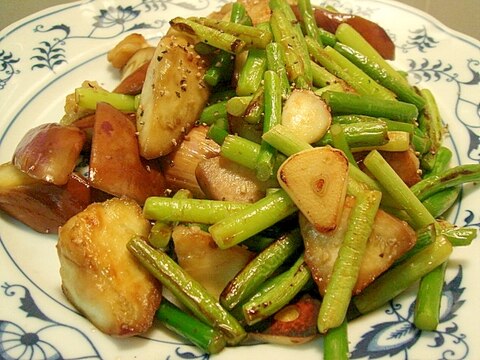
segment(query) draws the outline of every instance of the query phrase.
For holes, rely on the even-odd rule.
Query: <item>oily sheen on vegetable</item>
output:
[[[476,229],[459,228],[440,217],[457,201],[463,183],[480,181],[479,164],[449,165],[453,153],[442,145],[444,133],[441,116],[431,91],[415,87],[389,60],[393,60],[395,46],[382,27],[359,16],[311,5],[310,0],[238,0],[205,17],[174,17],[166,34],[153,46],[139,32],[128,35],[108,51],[107,59],[118,72],[118,83],[112,90],[101,87],[102,79],[86,79],[65,98],[65,114],[58,123],[48,123],[28,131],[9,162],[0,166],[0,209],[39,232],[58,232],[57,252],[60,262],[61,286],[66,298],[103,333],[123,337],[143,334],[155,326],[175,333],[210,355],[252,341],[288,345],[303,344],[324,336],[322,352],[326,360],[348,358],[348,323],[378,308],[419,282],[414,320],[418,330],[435,330],[438,324],[441,291],[448,260],[455,246],[467,246],[476,236]]]

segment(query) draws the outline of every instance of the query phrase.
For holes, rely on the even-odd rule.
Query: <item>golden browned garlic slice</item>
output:
[[[303,214],[315,227],[319,232],[327,232],[336,229],[342,213],[347,188],[348,168],[348,161],[341,151],[328,146],[314,148],[302,151],[289,157],[278,170],[277,177],[281,186],[293,200]]]

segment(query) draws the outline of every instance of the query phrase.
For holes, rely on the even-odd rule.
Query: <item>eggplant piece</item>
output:
[[[60,228],[57,249],[60,265],[60,273],[62,281],[62,289],[67,299],[101,331],[109,335],[125,337],[137,335],[149,330],[153,322],[155,313],[161,301],[161,285],[133,256],[128,250],[126,244],[134,236],[146,237],[150,230],[151,225],[143,216],[141,207],[134,201],[126,198],[114,198],[103,203],[95,203],[88,206],[85,210],[71,218],[65,225]]]
[[[141,156],[147,159],[157,158],[169,154],[181,142],[188,131],[194,126],[207,102],[210,90],[203,81],[203,76],[208,66],[208,62],[194,51],[194,40],[187,35],[177,34],[173,32],[161,39],[148,68],[141,95],[140,103],[137,114],[137,127]]]
[[[141,93],[144,83],[149,63],[145,63],[129,75],[122,80],[112,92],[130,95],[137,95]]]
[[[264,197],[267,189],[273,187],[277,187],[278,183],[273,180],[263,182],[258,179],[254,171],[221,156],[216,156],[199,162],[195,172],[199,186],[209,199],[227,201],[234,201],[254,203]]]
[[[164,195],[165,187],[165,180],[163,174],[154,162],[144,163],[139,154],[137,137],[134,125],[128,116],[106,103],[99,103],[96,111],[90,159],[89,182],[91,186],[116,196],[127,196],[135,200],[142,205],[148,196]]]
[[[121,77],[122,81],[132,74],[144,65],[149,64],[155,52],[155,47],[150,46],[142,48],[135,52],[125,65],[121,68]]]
[[[411,149],[405,151],[397,152],[393,152],[381,151],[380,153],[395,171],[410,188],[412,186],[421,180],[420,171],[420,163],[419,159],[415,154],[415,152]]]
[[[344,13],[332,12],[324,8],[314,7],[314,17],[318,26],[329,32],[334,33],[339,25],[342,23],[347,23],[360,33],[380,54],[384,59],[391,60],[395,60],[395,45],[385,30],[378,24],[360,16]],[[292,7],[298,19],[302,19],[297,6],[295,5]]]
[[[218,300],[221,293],[225,287],[240,270],[243,269],[253,256],[252,252],[241,246],[234,246],[228,249],[223,250],[217,247],[211,236],[208,232],[202,230],[197,226],[178,225],[174,229],[172,235],[176,255],[180,266],[196,280],[206,288],[208,292]]]
[[[416,242],[416,233],[408,224],[379,209],[374,222],[373,229],[368,241],[353,294],[358,294],[393,264],[397,259],[414,246]],[[348,217],[355,200],[352,196],[347,196],[339,225],[336,230],[328,233],[321,233],[302,215],[300,215],[300,226],[305,246],[305,261],[309,267],[320,292],[323,296],[327,287],[337,255],[347,229]]]
[[[85,132],[74,126],[64,126],[54,123],[49,123],[41,125],[29,130],[18,144],[14,153],[12,163],[23,172],[34,178],[58,185],[63,185],[67,183],[70,175],[73,171],[86,139]]]
[[[409,188],[421,180],[420,165],[420,160],[412,149],[404,151],[379,151],[384,158],[404,182],[405,182]],[[363,160],[368,153],[369,152],[363,152],[355,153],[355,159],[363,171],[366,171],[366,168],[363,164]]]
[[[91,201],[91,193],[87,181],[75,173],[70,174],[69,179],[65,185],[59,186],[32,178],[16,168],[12,163],[5,163],[0,166],[0,209],[14,218],[25,224],[34,230],[41,233],[57,233],[58,227],[62,225],[71,217],[80,212],[88,206]]]

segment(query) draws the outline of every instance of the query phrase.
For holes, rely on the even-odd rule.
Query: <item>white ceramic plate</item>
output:
[[[224,2],[215,0],[98,0],[67,4],[45,10],[9,26],[0,33],[0,162],[9,161],[17,144],[27,130],[42,123],[58,121],[62,114],[65,96],[85,80],[97,80],[107,88],[111,88],[119,81],[118,74],[106,62],[106,52],[131,31],[142,32],[153,44],[167,29],[169,19],[175,16],[204,15],[219,7]],[[57,237],[37,234],[4,214],[0,214],[0,359],[207,359],[208,356],[157,326],[144,336],[127,339],[115,339],[101,333],[75,311],[62,295],[55,246]],[[477,163],[480,159],[480,120],[478,110],[480,99],[480,45],[478,41],[450,30],[426,14],[392,1],[363,0],[329,1],[338,10],[359,14],[378,22],[389,32],[397,46],[396,68],[408,71],[412,82],[421,87],[429,87],[436,96],[443,118],[451,132],[446,144],[454,150],[454,163]],[[436,359],[480,359],[479,327],[480,291],[476,282],[480,269],[480,246],[478,238],[469,248],[456,248],[448,267],[442,306],[442,321],[435,332],[422,332],[413,327],[412,310],[414,289],[373,314],[357,319],[349,324],[350,349],[353,358]],[[223,359],[259,359],[267,357],[278,359],[320,359],[322,351],[322,339],[297,347],[258,345],[228,349],[214,358]],[[466,186],[460,201],[450,213],[450,220],[460,225],[480,226],[480,206],[471,186]]]

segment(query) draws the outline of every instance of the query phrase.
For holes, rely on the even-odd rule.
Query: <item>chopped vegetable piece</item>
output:
[[[263,79],[265,71],[267,67],[266,55],[265,50],[261,49],[251,49],[248,53],[248,55],[244,65],[239,75],[236,90],[237,96],[246,96],[251,95],[255,93],[259,87]]]
[[[418,120],[419,122],[419,128],[424,131],[431,143],[430,151],[435,154],[441,146],[445,130],[444,130],[439,110],[435,99],[433,95],[430,90],[426,89],[421,89],[420,93],[425,102],[425,106]]]
[[[447,188],[454,187],[469,182],[475,182],[480,181],[480,164],[466,164],[464,165],[459,165],[445,171],[438,175],[431,176],[419,182],[412,187],[411,190],[421,201],[434,194]]]
[[[397,266],[391,269],[374,282],[359,295],[353,298],[353,302],[358,310],[363,314],[367,313],[374,310],[383,305],[401,293],[425,275],[447,260],[452,251],[452,246],[448,240],[440,235],[433,243]]]
[[[136,200],[139,204],[143,204],[148,196],[162,196],[166,188],[164,176],[156,163],[143,161],[139,153],[139,147],[135,127],[131,120],[123,113],[106,103],[98,103],[94,123],[88,178],[90,185],[95,188],[116,196],[127,196]]]
[[[213,19],[207,17],[197,18],[194,17],[189,19],[201,24],[220,31],[224,34],[231,34],[244,42],[249,49],[264,49],[267,44],[271,42],[272,36],[270,32],[263,29],[259,26],[255,26],[255,27],[234,22],[231,22]]]
[[[293,20],[289,13],[291,10],[288,4],[282,0],[275,1],[270,22],[274,39],[280,44],[285,55],[285,63],[287,70],[288,77],[290,82],[294,83],[297,88],[309,88],[312,83],[312,74],[310,61],[306,44],[299,25],[289,20]],[[274,4],[271,1],[271,6]]]
[[[246,43],[236,36],[191,20],[179,17],[170,20],[170,25],[177,30],[187,34],[196,36],[201,41],[214,47],[233,54],[237,54],[244,50]]]
[[[331,108],[331,110],[334,115],[349,114],[367,115],[377,117],[383,117],[399,121],[410,123],[415,122],[418,116],[418,109],[412,104],[394,100],[388,100],[380,99],[370,96],[349,93],[329,91],[322,93],[321,97]]]
[[[263,134],[276,125],[281,123],[282,115],[282,105],[280,77],[273,70],[267,70],[264,75],[265,97],[265,102],[263,128]],[[277,152],[270,144],[262,139],[258,156],[256,160],[255,168],[258,179],[265,181],[273,176],[275,168],[275,163]]]
[[[327,286],[320,310],[318,320],[318,326],[320,333],[324,333],[331,329],[342,325],[344,321],[355,284],[356,284],[364,253],[367,247],[367,242],[372,232],[375,217],[381,198],[381,192],[369,190],[367,191],[354,191],[356,200],[351,212],[345,237],[339,250],[333,269],[330,280]]]
[[[208,66],[204,58],[197,53],[192,45],[193,40],[187,35],[175,34],[161,39],[157,47],[153,58],[147,71],[145,82],[141,93],[136,122],[141,156],[147,159],[157,158],[172,152],[194,125],[207,102],[209,95],[209,88],[203,81],[203,76]],[[180,62],[182,66],[178,66]]]
[[[285,102],[282,113],[282,118],[281,123],[295,134],[299,138],[311,144],[321,139],[328,130],[331,123],[331,115],[326,105],[322,99],[309,90],[297,89],[291,93]]]
[[[435,222],[435,220],[422,203],[395,172],[378,151],[374,150],[368,154],[364,161],[364,163],[368,169],[383,186],[386,190],[409,215],[412,219],[417,230],[418,229],[427,226]]]
[[[331,329],[325,334],[324,339],[324,360],[347,360],[349,357],[348,341],[347,328],[347,322],[345,319],[340,326]]]
[[[145,243],[142,239],[135,237],[128,242],[127,247],[132,254],[166,287],[175,295],[178,300],[204,322],[223,333],[229,345],[235,345],[242,341],[246,336],[246,332],[236,319],[227,312],[201,285],[190,276],[176,263],[166,254],[160,251],[154,249]]]
[[[160,221],[172,221],[189,222],[211,224],[239,211],[239,210],[248,208],[250,204],[246,203],[229,201],[220,201],[204,199],[176,199],[165,197],[149,197],[145,202],[143,209],[144,216],[148,219]]]
[[[193,225],[177,225],[174,229],[172,235],[176,258],[179,265],[208,291],[215,299],[219,299],[219,296],[229,281],[240,271],[244,268],[254,255],[251,251],[241,246],[234,246],[227,249],[219,249],[213,241],[209,233],[203,230],[199,226]]]
[[[310,273],[302,255],[297,260],[290,269],[275,278],[268,286],[268,290],[264,291],[261,290],[242,306],[243,314],[248,325],[252,325],[272,315],[289,303],[302,289],[308,282],[310,278]]]
[[[226,343],[225,339],[221,332],[216,330],[178,308],[178,307],[163,297],[155,317],[162,322],[167,328],[184,337],[200,348],[211,354],[219,353],[225,347]]]
[[[31,129],[26,133],[18,144],[14,152],[12,162],[17,168],[33,178],[57,185],[64,185],[69,181],[70,175],[73,171],[87,138],[85,132],[73,125],[64,126],[59,124],[51,123],[47,123],[35,127]]]
[[[178,225],[178,222],[172,222],[156,221],[153,225],[148,236],[148,241],[154,248],[161,249],[166,249],[170,241],[172,234],[173,228]],[[174,195],[173,198],[177,199],[182,198],[192,198],[192,193],[185,189],[177,191]]]
[[[446,237],[450,241],[453,246],[466,246],[470,244],[477,236],[477,228],[472,228],[460,227],[462,228],[452,227],[454,228],[449,228],[442,230],[442,235]]]
[[[199,163],[204,160],[218,155],[220,148],[218,144],[211,139],[208,135],[209,128],[203,124],[192,128],[186,135],[187,135],[180,145],[173,151],[161,159],[162,170],[165,177],[167,188],[174,192],[184,189],[191,191],[195,198],[206,198],[196,178],[196,169]]]
[[[399,100],[414,104],[418,109],[422,109],[425,104],[425,100],[418,94],[416,92],[412,86],[402,81],[397,81],[397,79],[390,77],[387,70],[381,67],[376,63],[372,62],[369,58],[358,51],[344,44],[337,42],[334,47],[334,49],[351,61],[376,81],[396,94]]]
[[[332,139],[332,146],[342,151],[348,160],[351,166],[358,167],[358,165],[352,153],[348,143],[346,139],[344,131],[341,125],[337,124],[332,124],[330,128],[330,132]]]
[[[421,330],[432,331],[436,329],[439,323],[440,311],[440,305],[444,281],[445,271],[447,266],[447,262],[444,262],[422,278],[419,287],[415,304],[414,315],[414,323],[417,328]]]
[[[59,186],[39,180],[34,179],[23,172],[11,163],[8,162],[0,165],[0,209],[14,218],[25,224],[37,232],[44,233],[56,234],[58,230],[67,220],[87,207],[90,203],[92,198],[90,187],[85,179],[76,174],[71,174],[70,178],[65,186]]]
[[[363,151],[376,149],[380,151],[387,152],[405,152],[409,150],[411,146],[410,141],[410,137],[409,133],[402,131],[388,131],[388,140],[385,144],[376,146],[364,146],[354,147],[351,151]]]
[[[299,231],[294,231],[284,235],[270,245],[247,264],[229,283],[222,293],[220,299],[221,304],[230,310],[241,303],[254,293],[265,280],[276,271],[281,264],[301,246],[301,237]]]
[[[346,23],[342,23],[336,28],[335,34],[338,40],[343,43],[358,51],[369,58],[371,61],[376,63],[387,72],[387,74],[397,81],[407,83],[407,80],[389,64],[367,40],[352,26]]]
[[[71,303],[101,331],[114,336],[131,336],[141,334],[150,329],[157,309],[161,300],[161,287],[154,277],[144,268],[137,263],[125,246],[132,236],[147,237],[151,225],[142,215],[141,208],[135,201],[125,198],[114,198],[105,202],[92,204],[83,211],[73,217],[60,229],[57,245],[57,250],[60,262],[60,274],[62,281],[62,290]],[[148,246],[144,240],[139,240],[143,245]]]
[[[201,161],[198,165],[195,172],[197,180],[202,190],[208,198],[213,200],[245,202],[250,203],[256,202],[265,196],[266,192],[269,187],[278,187],[278,184],[274,178],[268,181],[260,181],[257,177],[255,171],[232,161],[222,156],[217,156],[212,158]]]
[[[358,294],[395,263],[394,262],[406,253],[410,253],[412,248],[416,243],[416,232],[406,223],[380,209],[376,215],[371,236],[368,241],[353,293]],[[327,285],[331,276],[335,260],[346,233],[350,214],[354,199],[347,195],[340,225],[336,230],[329,233],[320,233],[301,215],[300,220],[300,226],[305,246],[305,259],[308,264],[321,296],[325,293]]]
[[[209,231],[219,247],[223,249],[237,244],[269,227],[297,211],[297,207],[284,190],[279,190],[268,195],[262,199],[244,209],[237,212],[221,220],[210,226]]]
[[[283,189],[288,193],[299,209],[315,227],[319,232],[327,232],[335,229],[340,219],[347,189],[348,169],[348,161],[340,150],[329,147],[320,147],[302,151],[291,156],[281,165],[277,175],[278,180]]]

